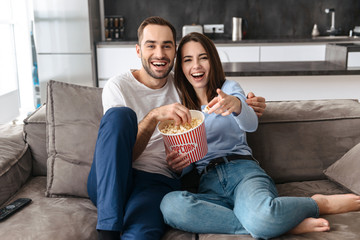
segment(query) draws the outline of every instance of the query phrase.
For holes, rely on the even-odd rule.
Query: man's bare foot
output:
[[[330,230],[329,223],[326,219],[320,218],[305,218],[301,223],[291,230],[288,232],[291,234],[299,234],[313,232],[321,232],[328,231]]]
[[[360,209],[360,196],[353,194],[342,194],[328,195],[316,194],[311,197],[312,198],[317,202],[320,212],[320,214],[332,214],[343,213],[353,211],[359,211]]]

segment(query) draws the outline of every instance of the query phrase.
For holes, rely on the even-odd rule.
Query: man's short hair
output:
[[[137,35],[138,33],[138,42],[140,46],[143,34],[143,31],[145,27],[151,24],[164,26],[168,26],[171,29],[173,36],[174,43],[176,44],[176,31],[174,27],[171,23],[164,19],[158,16],[151,16],[153,17],[149,17],[144,20],[139,27],[138,30]]]

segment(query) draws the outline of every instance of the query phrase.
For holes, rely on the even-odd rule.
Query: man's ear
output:
[[[141,58],[141,53],[140,52],[141,50],[139,45],[137,43],[136,46],[136,52],[138,57]]]

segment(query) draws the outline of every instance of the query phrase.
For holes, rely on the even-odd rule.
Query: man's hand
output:
[[[247,96],[247,100],[246,101],[249,106],[253,108],[257,116],[260,117],[262,116],[264,112],[266,107],[265,98],[261,97],[256,97],[253,92],[249,92]]]
[[[175,125],[178,125],[182,123],[190,123],[191,121],[191,117],[189,109],[182,105],[178,103],[173,103],[175,104],[166,105],[152,110],[149,114],[157,121],[174,120]]]
[[[173,152],[168,153],[166,159],[170,169],[174,172],[178,174],[181,174],[182,170],[188,166],[190,165],[189,159],[188,161],[186,158],[187,154],[186,153],[180,154],[178,157],[178,153],[175,151],[171,151]]]
[[[174,120],[175,124],[178,125],[182,123],[191,123],[191,117],[189,109],[179,103],[175,103],[156,108],[150,111],[138,125],[138,132],[136,141],[133,150],[133,160],[135,161],[141,154],[145,149],[152,135],[155,130],[156,126],[159,121]]]

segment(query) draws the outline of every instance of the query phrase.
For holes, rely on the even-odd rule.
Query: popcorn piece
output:
[[[210,109],[208,105],[206,105],[204,109],[203,108],[202,112],[207,113],[208,113],[208,112]]]
[[[200,119],[192,118],[191,123],[179,124],[181,125],[175,126],[175,124],[173,122],[168,124],[164,126],[164,128],[160,130],[162,133],[167,134],[174,134],[183,133],[195,128],[196,127],[201,124],[201,120]]]

